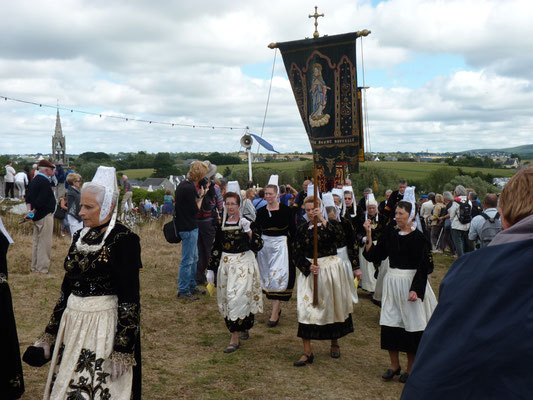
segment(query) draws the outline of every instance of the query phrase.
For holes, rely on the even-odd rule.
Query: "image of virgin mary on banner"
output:
[[[360,138],[356,62],[356,46],[357,32],[281,43],[275,43],[281,52],[286,69],[301,117],[312,147],[315,164],[323,166],[324,176],[329,177],[335,176],[337,163],[347,163],[350,172],[358,172]]]

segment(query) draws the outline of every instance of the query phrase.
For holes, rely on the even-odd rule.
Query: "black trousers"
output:
[[[207,268],[216,232],[213,219],[208,219],[206,220],[197,220],[199,232],[198,233],[198,239],[197,243],[198,249],[198,259],[195,279],[199,285],[206,282],[206,268]]]
[[[14,198],[15,197],[14,192],[14,182],[5,182],[5,195],[6,199],[8,197]],[[11,196],[8,194],[11,193]]]

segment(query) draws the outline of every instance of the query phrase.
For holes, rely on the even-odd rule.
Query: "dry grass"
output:
[[[143,382],[143,399],[158,399],[204,398],[208,399],[281,398],[392,399],[399,399],[403,385],[396,381],[385,383],[379,378],[388,365],[388,354],[380,349],[379,309],[371,303],[367,294],[359,290],[360,300],[354,311],[355,333],[341,339],[342,357],[336,361],[329,357],[329,346],[327,342],[314,342],[315,363],[304,368],[294,368],[291,363],[302,354],[301,341],[296,337],[297,323],[295,297],[285,306],[280,324],[274,328],[266,328],[270,305],[265,303],[265,313],[258,315],[250,337],[237,352],[229,355],[222,352],[229,341],[229,334],[217,309],[215,297],[203,297],[200,302],[186,303],[176,300],[176,278],[179,259],[179,247],[165,243],[159,224],[155,223],[141,229],[141,234],[144,267],[141,274]],[[45,327],[58,295],[63,273],[62,263],[69,244],[68,238],[54,238],[51,271],[49,275],[30,274],[31,240],[28,227],[18,228],[11,219],[6,223],[16,242],[8,252],[8,263],[19,337],[22,351],[35,340]],[[38,399],[42,396],[48,368],[34,368],[24,365],[26,392],[22,399]],[[449,259],[437,257],[436,271],[431,279],[435,292],[450,263]]]

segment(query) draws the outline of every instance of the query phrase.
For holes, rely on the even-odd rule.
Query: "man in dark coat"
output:
[[[533,167],[517,173],[506,185],[500,197],[499,209],[503,229],[486,248],[466,254],[453,264],[441,285],[439,303],[423,335],[412,372],[402,395],[402,400],[421,399],[439,400],[444,399],[533,399],[533,384],[531,366],[533,349],[533,240]]]
[[[55,172],[55,165],[46,160],[41,160],[37,166],[38,171],[30,183],[27,190],[25,199],[28,212],[27,219],[31,219],[34,224],[31,272],[48,273],[50,262],[50,258],[52,245],[53,225],[53,216],[56,206],[56,201],[52,187],[51,180]]]

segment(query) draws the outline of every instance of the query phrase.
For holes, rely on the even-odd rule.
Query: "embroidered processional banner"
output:
[[[359,110],[356,64],[356,44],[357,32],[275,44],[280,50],[302,120],[312,147],[315,164],[322,165],[326,177],[335,177],[337,163],[347,164],[351,172],[358,172],[360,139]]]

